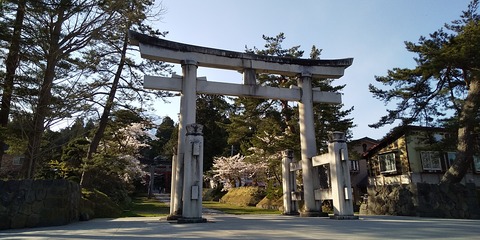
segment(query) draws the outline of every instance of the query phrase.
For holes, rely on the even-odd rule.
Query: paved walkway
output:
[[[84,222],[78,222],[63,226],[8,230],[0,231],[0,239],[480,239],[480,220],[462,220],[385,216],[361,216],[359,220],[334,220],[327,218],[303,218],[295,216],[271,215],[245,215],[241,216],[225,214],[205,214],[202,216],[208,219],[208,223],[183,224],[171,223],[165,220],[150,217],[107,219],[96,219]]]
[[[6,230],[0,231],[0,239],[152,239],[480,239],[480,220],[439,219],[391,216],[360,216],[360,220],[334,220],[327,218],[304,218],[296,216],[272,215],[235,215],[225,214],[219,211],[204,209],[203,217],[207,219],[208,223],[180,224],[155,217],[120,218],[114,219],[95,219],[83,222],[76,222],[68,225],[49,227]],[[155,197],[161,201],[169,203],[169,195],[155,194]]]

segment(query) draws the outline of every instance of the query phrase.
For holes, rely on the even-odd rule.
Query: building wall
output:
[[[20,155],[16,155],[4,154],[2,158],[2,162],[0,170],[0,178],[2,177],[6,177],[10,175],[15,175],[21,170],[23,161],[24,161],[24,157]]]
[[[376,154],[369,159],[371,169],[370,174],[371,177],[382,177],[384,180],[381,181],[393,181],[397,179],[399,174],[405,174],[410,172],[409,162],[406,143],[404,135],[402,137],[391,143],[382,149]],[[379,155],[387,154],[388,153],[395,153],[396,157],[396,173],[382,173],[379,160],[378,159]],[[392,178],[392,180],[387,179]]]
[[[422,161],[421,162],[420,152],[423,150],[430,150],[432,149],[431,144],[433,144],[425,140],[430,137],[428,135],[426,132],[412,132],[414,133],[408,135],[407,137],[408,141],[408,154],[410,162],[411,171],[416,173],[423,172]]]
[[[421,151],[436,151],[433,146],[435,143],[434,138],[443,136],[439,133],[434,133],[420,132],[412,132],[399,138],[381,150],[369,159],[372,168],[369,180],[369,185],[379,186],[380,185],[397,184],[426,183],[435,184],[439,183],[446,169],[448,169],[446,165],[442,165],[442,170],[434,171],[424,171],[422,164],[421,155]],[[401,169],[395,174],[382,174],[380,171],[380,165],[377,157],[378,155],[393,151],[398,153]],[[474,183],[478,186],[480,186],[480,174],[475,172],[469,171],[462,181],[461,183]],[[447,152],[456,150],[448,149],[441,149],[440,154],[442,155]],[[445,164],[443,159],[441,164]]]
[[[363,201],[363,195],[366,194],[366,183],[368,183],[368,165],[366,159],[360,157],[367,150],[374,146],[377,142],[372,141],[363,139],[360,139],[348,144],[349,160],[358,161],[358,167],[359,167],[357,172],[351,172],[351,185],[353,189],[352,193],[355,204],[356,203]]]
[[[403,136],[396,141],[396,145],[399,152],[400,162],[400,166],[401,168],[399,172],[403,174],[407,174],[411,171],[409,159],[408,147],[408,142],[406,137],[404,136]]]
[[[444,172],[440,173],[411,173],[411,182],[416,183],[421,183],[438,184],[442,178],[444,174]],[[472,183],[476,185],[476,186],[480,186],[480,175],[476,173],[467,173],[463,179],[459,182],[462,184]]]

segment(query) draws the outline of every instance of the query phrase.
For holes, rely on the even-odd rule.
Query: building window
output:
[[[421,157],[422,165],[423,170],[428,171],[435,171],[442,170],[441,165],[441,160],[439,152],[431,151],[424,151],[420,152]]]
[[[359,161],[357,160],[350,160],[350,171],[353,172],[358,172],[359,170]]]
[[[435,142],[440,142],[445,139],[445,137],[443,133],[435,133],[434,135],[433,133],[433,138]]]
[[[24,158],[22,157],[14,157],[12,161],[12,165],[22,165],[23,163]]]
[[[478,156],[473,156],[474,167],[474,171],[477,173],[480,173],[480,157]]]
[[[388,154],[384,154],[378,155],[378,160],[380,164],[380,169],[381,173],[395,173],[397,169],[396,170],[396,166],[395,153],[386,153]]]
[[[455,152],[447,152],[446,155],[446,164],[447,168],[448,168],[453,165],[454,160],[455,161],[457,153]]]

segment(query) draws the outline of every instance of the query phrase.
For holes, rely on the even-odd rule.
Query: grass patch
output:
[[[121,217],[166,217],[169,213],[169,206],[165,203],[160,202],[158,199],[152,198],[150,199],[145,195],[133,197],[131,205],[129,209],[124,211]],[[202,207],[212,209],[218,210],[228,214],[242,215],[253,214],[281,214],[281,212],[277,210],[273,210],[265,209],[249,206],[239,206],[231,204],[226,203],[222,203],[215,201],[202,201]]]
[[[239,206],[226,203],[222,203],[213,201],[203,201],[202,207],[212,209],[219,210],[225,213],[230,214],[240,215],[255,214],[281,214],[281,212],[277,210],[264,209],[250,206]]]
[[[137,196],[132,199],[132,203],[129,209],[123,212],[122,217],[158,217],[167,216],[169,213],[169,206],[165,203],[160,202],[158,199],[152,198],[150,199],[146,196]]]
[[[259,202],[264,198],[266,194],[264,190],[262,188],[256,187],[237,187],[239,188],[235,188],[229,189],[229,190],[219,201],[219,202],[228,204],[232,204],[240,206],[256,206],[258,202]]]

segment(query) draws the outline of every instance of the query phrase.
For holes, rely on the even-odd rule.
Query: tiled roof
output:
[[[384,138],[383,138],[375,145],[366,151],[361,157],[368,158],[372,156],[380,150],[392,143],[407,133],[413,131],[422,131],[426,132],[429,131],[442,132],[447,130],[445,128],[433,127],[426,127],[410,125],[404,125],[393,128]]]

